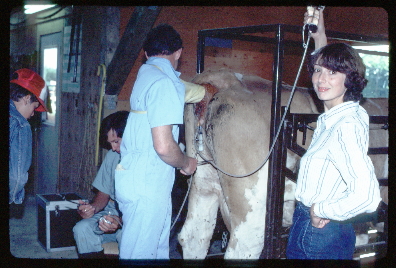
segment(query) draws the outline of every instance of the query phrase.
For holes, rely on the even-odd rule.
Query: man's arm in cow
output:
[[[98,191],[95,195],[92,203],[84,203],[83,201],[79,200],[80,204],[81,204],[78,209],[78,212],[82,218],[87,219],[85,218],[90,218],[95,214],[104,209],[104,208],[108,203],[110,199],[110,195],[109,195],[98,190]]]
[[[189,175],[193,174],[196,169],[197,165],[197,159],[189,157],[182,153],[178,145],[173,138],[172,131],[172,125],[165,125],[152,128],[152,133],[154,148],[157,153],[161,159],[166,163],[172,166],[177,168],[181,168],[181,173],[185,175]]]
[[[185,86],[185,98],[184,102],[187,103],[198,103],[203,102],[208,103],[219,90],[215,87],[209,84],[202,85],[198,84],[196,84],[184,81],[185,80],[180,79],[181,81]]]
[[[327,45],[327,37],[325,33],[324,18],[323,13],[323,9],[316,9],[314,10],[314,14],[313,16],[318,17],[318,23],[317,27],[318,27],[317,31],[315,33],[311,33],[311,37],[314,39],[315,45],[315,50]],[[312,16],[309,16],[307,11],[304,15],[304,24],[313,20]]]
[[[201,101],[204,97],[206,92],[204,87],[200,85],[188,82],[181,79],[180,80],[185,86],[185,103],[196,103]]]

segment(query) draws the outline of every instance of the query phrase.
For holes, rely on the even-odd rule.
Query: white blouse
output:
[[[348,101],[336,106],[319,116],[312,141],[307,151],[301,159],[295,196],[297,200],[302,202],[306,206],[311,207],[315,203],[314,212],[318,217],[341,221],[346,220],[362,213],[375,211],[381,201],[379,187],[372,162],[367,154],[369,141],[369,117],[364,108],[360,106],[358,102]]]

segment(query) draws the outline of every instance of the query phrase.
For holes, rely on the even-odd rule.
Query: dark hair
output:
[[[129,113],[128,111],[119,111],[109,115],[105,118],[102,121],[100,128],[100,144],[102,148],[107,149],[111,149],[111,145],[109,144],[107,140],[107,136],[108,132],[112,129],[116,132],[117,136],[117,137],[122,138],[123,134],[127,121],[127,120]]]
[[[38,102],[38,100],[36,96],[31,92],[23,87],[19,85],[14,83],[10,83],[10,99],[14,101],[18,101],[22,98],[28,95],[30,95],[31,96],[30,101],[30,103],[37,102]]]
[[[317,64],[331,70],[346,74],[346,78],[344,84],[347,89],[344,96],[343,101],[360,101],[363,97],[362,92],[368,81],[365,77],[366,68],[361,57],[359,56],[358,52],[349,45],[344,43],[333,43],[335,44],[330,44],[321,48],[311,56],[308,68],[310,74],[312,77],[314,70],[314,65]]]
[[[166,55],[171,55],[182,47],[182,40],[178,32],[171,26],[167,24],[161,24],[156,27],[150,30],[147,36],[143,46],[143,50],[147,53],[147,56]]]

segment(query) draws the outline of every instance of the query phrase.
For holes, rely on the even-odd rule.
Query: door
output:
[[[41,128],[38,134],[38,144],[37,153],[38,157],[37,166],[36,194],[45,194],[56,193],[58,175],[59,159],[59,115],[60,107],[61,65],[61,56],[62,32],[40,36],[40,52],[41,62],[40,74],[46,82],[48,96],[45,101],[49,112],[45,112],[41,113]]]

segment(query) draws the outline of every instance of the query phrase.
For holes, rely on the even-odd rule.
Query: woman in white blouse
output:
[[[298,202],[293,217],[293,224],[290,230],[286,256],[290,259],[352,259],[355,246],[355,234],[352,224],[345,221],[360,214],[375,211],[381,200],[378,182],[374,172],[373,164],[367,154],[369,141],[369,118],[367,112],[358,104],[362,97],[362,92],[367,83],[365,76],[365,66],[359,54],[349,45],[340,43],[326,45],[326,37],[324,33],[323,15],[318,26],[318,32],[312,35],[317,49],[311,57],[309,68],[314,89],[319,99],[323,101],[325,112],[319,116],[312,141],[306,153],[301,159],[295,195]]]

